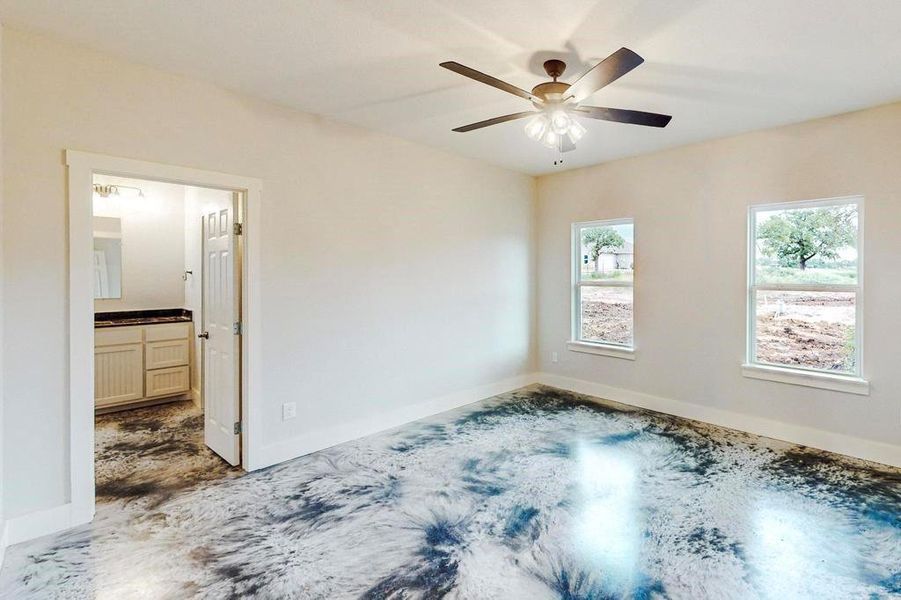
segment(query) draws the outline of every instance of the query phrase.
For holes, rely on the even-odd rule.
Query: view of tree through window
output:
[[[574,246],[577,275],[574,292],[576,316],[574,326],[574,340],[631,347],[633,340],[633,266],[634,248],[633,225],[631,220],[612,221],[575,224],[574,230]]]
[[[749,358],[753,362],[807,369],[853,374],[859,373],[857,304],[860,296],[858,251],[859,243],[859,204],[857,200],[818,202],[755,208],[751,211],[753,244],[749,306],[752,324]]]

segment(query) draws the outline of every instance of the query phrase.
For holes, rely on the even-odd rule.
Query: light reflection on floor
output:
[[[612,592],[625,594],[634,588],[637,576],[641,535],[644,525],[641,520],[635,496],[637,489],[638,468],[627,452],[617,452],[580,443],[576,456],[579,466],[582,508],[574,522],[574,533],[583,554],[583,560],[594,570],[605,574],[605,587]]]
[[[440,598],[694,599],[901,598],[901,472],[753,436],[607,404],[547,388],[532,387],[240,477],[201,480],[184,489],[103,503],[93,525],[10,548],[0,577],[0,598]]]
[[[860,579],[864,574],[860,570],[861,558],[854,530],[843,513],[827,507],[775,504],[769,499],[754,507],[752,541],[749,556],[755,566],[754,579],[767,597],[785,597],[793,593],[811,597],[819,590],[826,589],[837,595],[842,593],[843,582]],[[844,592],[853,596],[853,586]]]

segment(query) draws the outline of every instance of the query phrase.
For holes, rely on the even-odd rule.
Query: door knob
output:
[[[197,335],[198,338],[205,339],[209,339],[209,333],[205,331]]]

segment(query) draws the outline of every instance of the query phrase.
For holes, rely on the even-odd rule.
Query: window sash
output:
[[[748,243],[747,350],[746,360],[748,364],[770,366],[791,370],[812,373],[823,373],[851,377],[861,377],[863,361],[863,237],[864,207],[863,198],[859,196],[749,206]],[[854,204],[857,210],[857,228],[856,245],[857,251],[856,284],[791,284],[757,283],[757,216],[759,212],[827,207]],[[854,371],[836,371],[793,365],[786,365],[757,359],[757,293],[767,291],[830,292],[854,293],[855,302],[854,357]]]
[[[750,289],[748,297],[749,312],[748,319],[748,352],[747,363],[755,365],[771,366],[791,370],[812,373],[821,373],[850,377],[860,377],[862,370],[862,332],[861,328],[862,322],[862,297],[859,291],[853,290],[838,290],[854,294],[855,304],[854,368],[852,371],[839,371],[779,363],[762,360],[757,358],[757,292],[782,291],[762,287]],[[805,290],[792,290],[793,291],[824,291],[822,290]]]
[[[759,285],[751,285],[752,289],[763,291],[788,291],[811,292],[853,292],[858,293],[862,290],[860,285],[836,284],[761,284]]]
[[[600,280],[587,280],[575,282],[577,287],[634,287],[634,281]]]
[[[586,339],[583,334],[582,327],[583,321],[582,317],[581,296],[581,285],[575,289],[574,299],[575,297],[575,320],[574,341],[602,346],[608,346],[613,348],[628,349],[634,348],[634,296],[633,299],[633,308],[631,322],[631,343],[623,343],[605,340],[590,339]],[[609,287],[634,287],[632,286],[606,286]]]

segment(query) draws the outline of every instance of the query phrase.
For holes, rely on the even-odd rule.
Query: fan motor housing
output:
[[[547,82],[536,85],[532,90],[532,94],[543,101],[548,104],[561,103],[564,97],[565,92],[570,88],[569,84],[553,81],[555,82]],[[541,108],[541,106],[533,102],[536,107]]]

